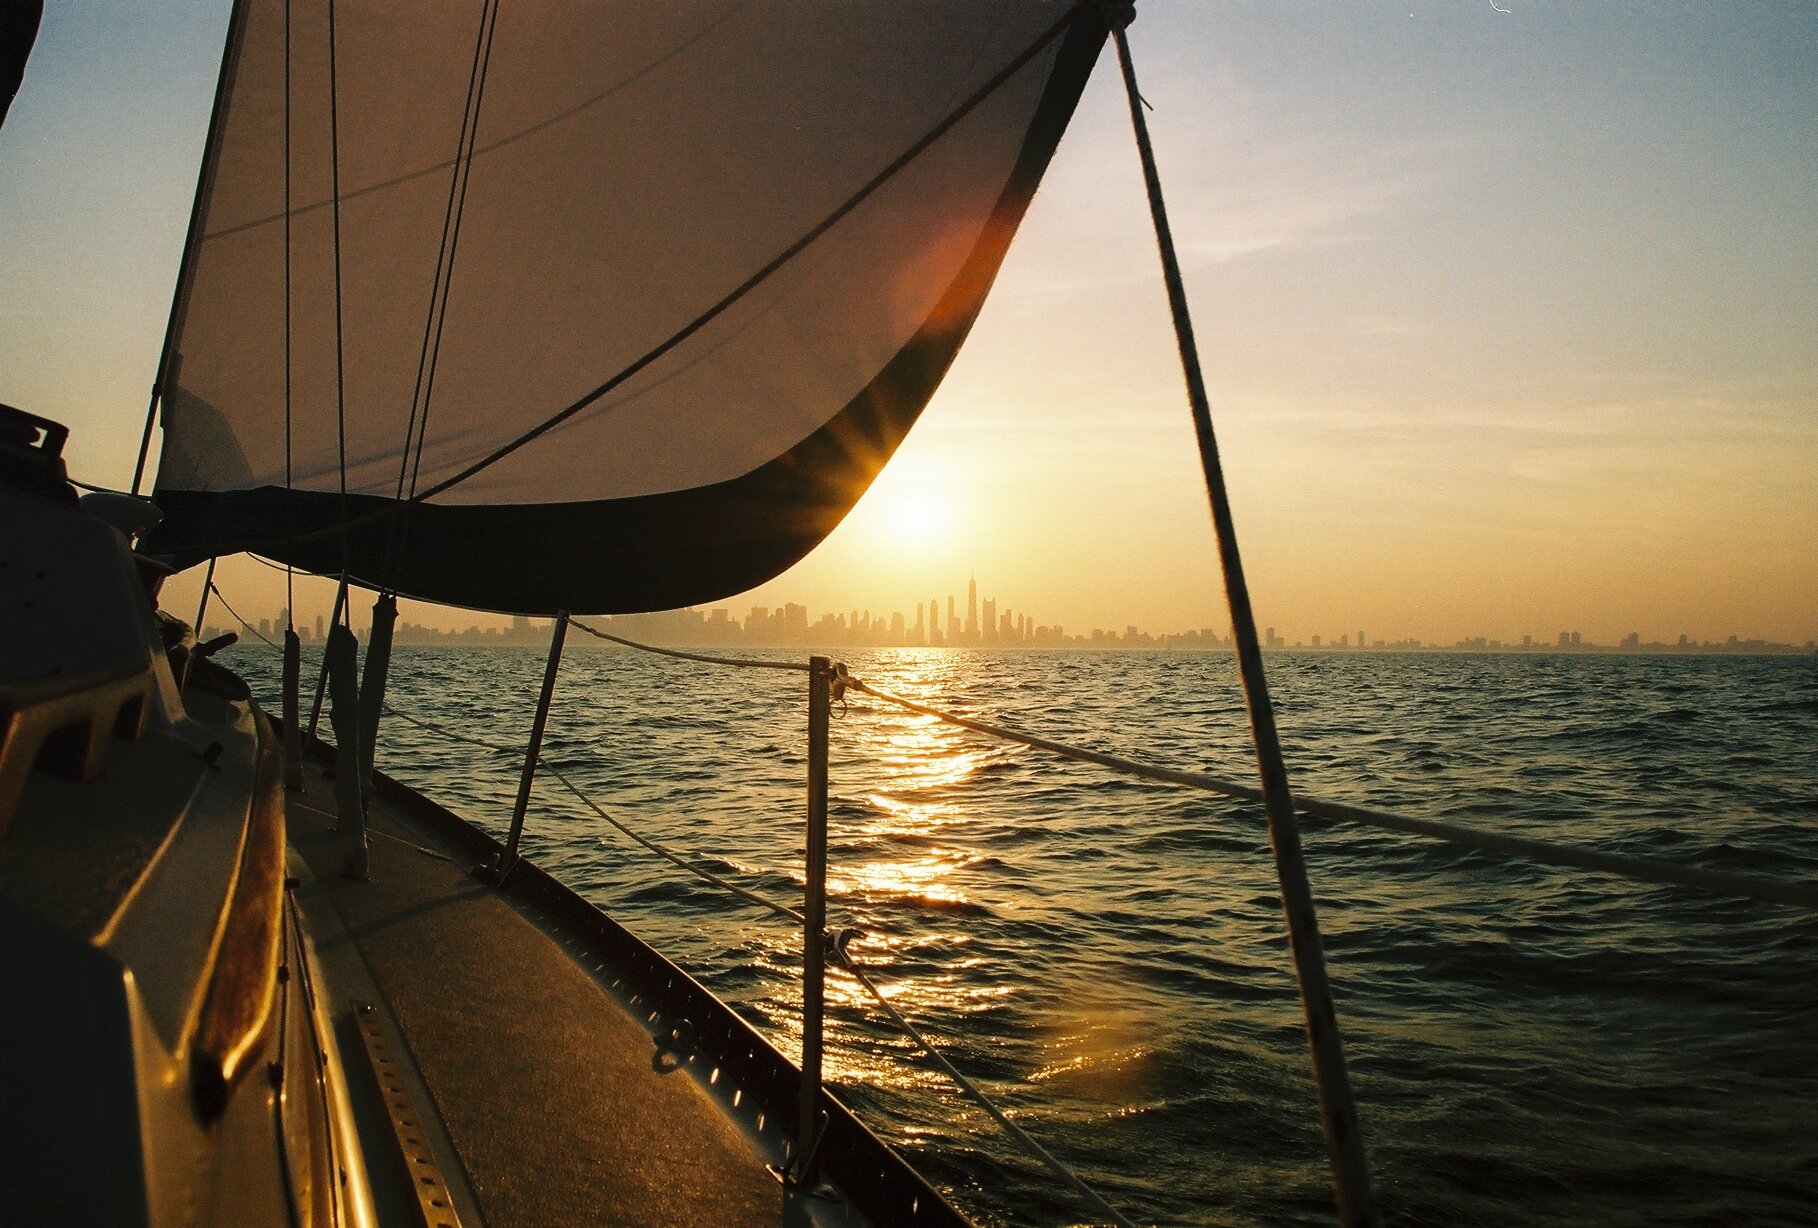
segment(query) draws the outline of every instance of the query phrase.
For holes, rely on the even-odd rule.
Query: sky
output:
[[[1190,299],[1259,624],[1303,637],[1550,639],[1569,628],[1592,640],[1756,637],[1801,643],[1818,636],[1818,61],[1818,6],[1804,4],[1274,3],[1147,0],[1129,31]],[[1066,629],[1228,627],[1208,516],[1122,85],[1107,51],[967,345],[917,428],[844,526],[790,573],[723,604],[896,611],[967,589]],[[0,143],[0,399],[71,425],[71,472],[89,482],[127,484],[189,211],[228,5],[53,2]],[[255,619],[277,608],[279,575],[242,561],[222,567],[222,590]],[[412,607],[405,618],[465,626],[472,616]],[[173,606],[195,598],[194,577],[172,582]]]

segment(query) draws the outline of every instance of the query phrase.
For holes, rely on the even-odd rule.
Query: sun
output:
[[[951,527],[951,512],[940,499],[925,491],[898,490],[877,492],[881,497],[873,512],[873,523],[876,534],[898,551],[924,551],[941,544],[948,537]]]

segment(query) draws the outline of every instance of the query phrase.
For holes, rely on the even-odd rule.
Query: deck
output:
[[[289,795],[290,837],[309,873],[299,875],[295,898],[315,937],[324,989],[343,1013],[352,1003],[371,1002],[421,1114],[441,1118],[428,1139],[463,1221],[522,1226],[806,1223],[810,1215],[765,1166],[779,1157],[706,1086],[700,1060],[671,1046],[666,1021],[613,985],[613,977],[527,906],[472,877],[469,857],[375,799],[369,812],[371,881],[356,883],[339,873],[343,853],[334,825],[332,783],[312,766],[303,792]]]

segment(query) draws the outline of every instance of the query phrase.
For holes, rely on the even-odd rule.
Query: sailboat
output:
[[[0,678],[0,958],[11,992],[0,1012],[7,1104],[0,1144],[0,1209],[30,1223],[952,1223],[962,1215],[849,1112],[817,1077],[814,970],[842,958],[816,886],[826,783],[811,748],[832,697],[857,683],[824,658],[805,663],[810,713],[802,1053],[785,1055],[677,967],[525,858],[516,846],[569,618],[707,603],[775,576],[826,537],[898,447],[963,342],[1092,68],[1130,13],[1121,4],[695,5],[528,13],[493,0],[455,8],[244,0],[236,4],[133,493],[71,490],[58,423],[9,409],[0,430],[8,662]],[[398,597],[554,619],[554,637],[510,835],[501,841],[373,768],[385,724],[388,633]],[[1288,797],[1127,48],[1117,36],[1181,335],[1253,721],[1266,806],[1307,1017],[1340,1219],[1365,1224],[1375,1214],[1292,823],[1296,807],[1364,822],[1394,817]],[[190,626],[153,609],[164,576],[239,551],[380,593],[361,677],[344,598],[319,681],[325,739],[291,637],[281,712],[265,713]],[[1507,839],[1478,847],[1808,905],[1812,893],[1721,874],[1679,874]],[[1470,833],[1403,821],[1400,830],[1461,840]],[[1210,788],[1192,772],[1150,776]]]
[[[554,617],[676,607],[744,590],[790,566],[835,526],[906,434],[963,341],[1108,33],[1105,8],[1043,1],[914,5],[417,6],[241,0],[234,9],[139,468],[163,435],[151,494],[72,490],[61,425],[7,406],[0,440],[8,648],[0,698],[0,960],[9,989],[0,1020],[6,1074],[0,1200],[7,1222],[93,1224],[956,1223],[959,1214],[820,1085],[816,1037],[793,1062],[681,971],[516,853],[374,769],[391,615],[381,612],[359,682],[343,604],[323,676],[335,743],[304,739],[294,635],[284,711],[267,715],[189,626],[153,606],[169,573],[241,550],[396,597]],[[805,959],[824,955],[811,889]]]

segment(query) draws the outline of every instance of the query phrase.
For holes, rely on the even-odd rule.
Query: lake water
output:
[[[1257,806],[1137,781],[955,729],[860,696],[834,715],[830,921],[865,931],[852,948],[894,1003],[1026,1128],[1136,1222],[1243,1224],[1331,1223],[1327,1169],[1268,845]],[[1522,863],[1330,822],[1307,821],[1303,832],[1361,1119],[1383,1216],[1392,1223],[1810,1224],[1818,1203],[1818,914]],[[1693,864],[1812,882],[1818,870],[1818,659],[1758,657],[1274,654],[1267,661],[1292,780],[1306,794]],[[623,822],[772,897],[800,905],[806,682],[802,674],[710,668],[625,651],[571,651],[561,677],[544,754]],[[849,657],[855,675],[918,700],[1131,757],[1249,780],[1248,736],[1231,660],[1217,654],[898,650]],[[537,787],[525,851],[670,956],[793,1053],[799,1045],[799,936],[782,920],[687,876],[628,842],[552,783]],[[837,1093],[963,1209],[986,1224],[1072,1224],[1088,1214],[913,1050],[847,976],[830,973],[828,1071]],[[398,710],[521,748],[543,664],[537,650],[402,648],[389,693]],[[504,829],[518,765],[391,719],[379,764],[487,829]],[[276,674],[268,649],[234,650],[254,678]]]

